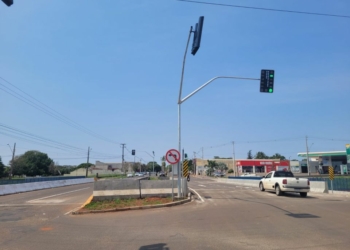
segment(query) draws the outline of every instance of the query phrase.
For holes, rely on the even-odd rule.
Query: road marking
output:
[[[200,196],[198,192],[191,188],[188,188],[191,190],[199,197],[202,202],[204,202],[203,198]]]
[[[200,184],[197,186],[206,187],[205,185],[200,185]]]
[[[76,205],[81,203],[67,203],[63,204],[51,203],[34,203],[32,204],[1,204],[0,207],[20,207],[24,206],[22,207],[31,206],[55,206],[62,205],[60,206],[71,205]]]
[[[84,188],[71,191],[58,194],[45,197],[40,198],[27,201],[28,202],[32,202],[38,200],[40,200],[48,198],[57,196],[61,195],[75,192],[91,188],[89,187],[85,188]]]
[[[83,207],[91,202],[93,198],[93,195],[91,195],[85,202],[84,204],[79,207],[73,209],[64,214],[65,215],[69,214],[78,210],[81,208],[83,208]]]

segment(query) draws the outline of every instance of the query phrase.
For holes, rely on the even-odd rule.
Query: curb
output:
[[[97,213],[116,212],[132,210],[138,210],[155,208],[170,207],[174,206],[179,205],[190,202],[192,200],[190,195],[187,199],[164,204],[151,205],[141,206],[130,207],[122,208],[118,208],[102,210],[97,210],[83,211],[79,211],[80,209],[77,211],[72,212],[72,215],[77,215],[86,214]]]

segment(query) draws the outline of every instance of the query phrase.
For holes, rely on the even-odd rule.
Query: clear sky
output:
[[[343,18],[285,13],[188,3],[172,0],[104,0],[98,1],[72,0],[37,0],[25,1],[15,0],[14,6],[8,7],[0,1],[0,95],[0,155],[6,165],[11,157],[10,145],[17,144],[16,155],[35,149],[46,153],[61,165],[86,163],[87,148],[91,146],[91,161],[121,162],[122,149],[119,143],[126,143],[125,161],[134,161],[129,151],[136,149],[137,156],[145,162],[151,161],[152,150],[158,163],[168,149],[178,147],[178,99],[182,62],[190,26],[194,26],[200,16],[205,16],[201,46],[195,57],[188,52],[184,80],[183,97],[215,76],[235,76],[259,78],[261,69],[275,69],[275,88],[273,94],[260,93],[258,81],[250,81],[223,79],[215,81],[182,104],[182,145],[191,158],[196,151],[198,157],[208,158],[215,156],[232,157],[232,141],[235,141],[236,158],[246,158],[249,150],[253,152],[262,151],[269,155],[279,153],[288,158],[297,159],[297,153],[306,151],[305,136],[309,137],[310,151],[345,150],[345,144],[350,142],[350,114],[349,110],[350,78],[350,18]],[[350,15],[350,0],[212,0],[210,2],[343,15]],[[9,126],[52,141],[42,140],[45,145],[34,143],[22,134],[10,132]],[[16,92],[28,99],[26,103],[14,97]],[[65,144],[57,146],[53,141]],[[83,132],[84,128],[90,129],[88,133]]]

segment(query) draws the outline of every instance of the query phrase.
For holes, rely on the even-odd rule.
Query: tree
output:
[[[275,153],[274,155],[269,158],[272,159],[276,159],[285,160],[286,158],[278,153]]]
[[[159,172],[160,171],[156,171],[156,166],[158,170],[160,168],[161,170],[161,166],[156,162],[151,161],[147,163],[146,171],[151,172],[153,172],[153,163],[154,165],[154,170],[155,172]]]
[[[1,156],[0,159],[0,178],[4,176],[5,168],[5,166],[2,161]]]
[[[249,150],[247,155],[247,159],[253,159],[252,150]]]
[[[221,162],[220,161],[217,165],[217,169],[221,171],[222,172],[228,170],[228,168],[226,164]]]
[[[26,175],[30,176],[43,175],[49,175],[49,167],[53,162],[53,160],[49,158],[47,154],[37,151],[32,150],[34,151],[28,151],[24,154],[16,157],[12,163],[11,162],[13,169],[13,174],[16,175]]]
[[[254,158],[255,159],[268,159],[269,157],[264,153],[260,151],[258,152],[257,152]]]
[[[215,170],[218,165],[219,164],[215,161],[207,160],[208,164],[204,166],[208,168],[206,172],[207,172],[207,175],[211,176],[211,175]]]
[[[161,156],[161,161],[162,171],[165,171],[166,165],[166,161],[165,163],[166,160],[164,155],[162,158]]]

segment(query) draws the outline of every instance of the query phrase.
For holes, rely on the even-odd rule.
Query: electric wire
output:
[[[280,9],[268,8],[256,7],[250,6],[236,5],[219,3],[205,2],[201,1],[185,0],[177,0],[177,1],[190,3],[199,4],[212,5],[226,7],[240,8],[267,11],[282,12],[296,14],[300,14],[313,15],[330,17],[345,18],[350,18],[350,16],[345,15],[331,14],[325,13],[309,12],[299,11]]]
[[[0,82],[0,85],[4,88],[0,88],[0,89],[14,97],[22,101],[48,115],[80,131],[95,137],[96,138],[116,144],[118,144],[118,142],[116,142],[100,135],[85,127],[76,122],[45,104],[17,87],[13,84],[7,80],[0,76],[0,79],[7,83],[35,101],[38,103],[36,103],[15,91],[9,88],[5,85]]]

